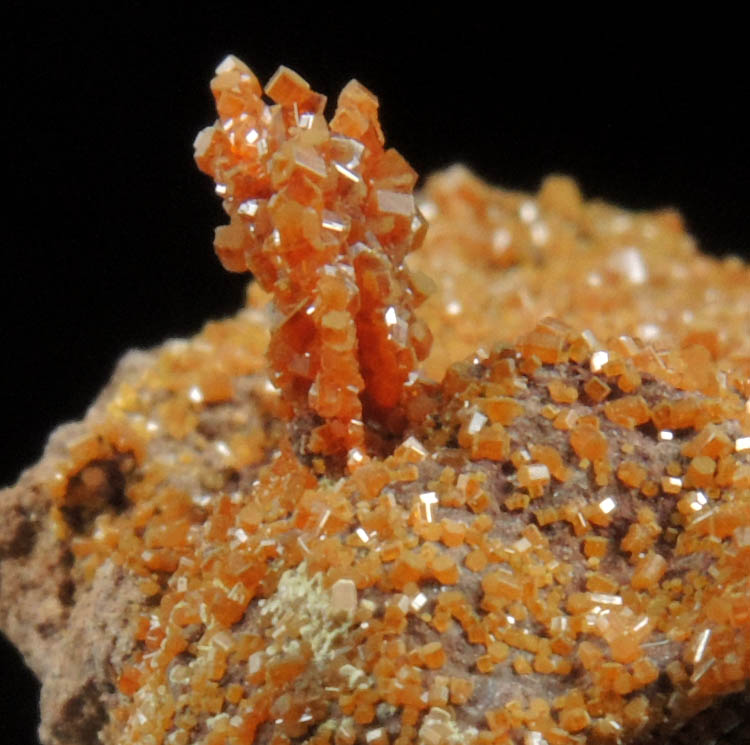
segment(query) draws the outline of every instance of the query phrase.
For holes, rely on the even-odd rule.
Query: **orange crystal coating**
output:
[[[410,745],[578,745],[638,742],[674,718],[687,719],[723,696],[747,690],[750,671],[750,416],[746,331],[750,309],[721,302],[698,308],[693,296],[710,278],[720,298],[748,297],[750,273],[743,265],[694,256],[674,214],[634,215],[582,199],[572,181],[552,178],[535,198],[496,190],[455,169],[434,178],[424,197],[435,222],[418,262],[441,280],[441,291],[422,308],[436,322],[438,344],[428,362],[443,378],[439,385],[414,388],[399,445],[388,456],[375,456],[348,474],[297,458],[278,416],[288,404],[267,379],[297,381],[308,408],[312,383],[299,372],[267,369],[268,325],[257,284],[238,318],[208,325],[194,340],[165,346],[138,378],[116,386],[102,415],[56,464],[47,482],[61,541],[69,541],[77,577],[88,583],[108,561],[136,577],[143,597],[132,649],[117,674],[118,689],[109,727],[117,745],[246,745],[262,738],[276,745]],[[262,120],[276,114],[267,136],[290,142],[284,168],[324,172],[310,150],[298,153],[286,119],[319,111],[323,103],[298,76],[283,68],[267,86],[280,108],[267,107],[248,69],[231,59],[213,82],[221,117],[241,118],[251,100]],[[333,121],[374,153],[381,139],[372,96],[355,84]],[[325,270],[317,284],[291,267],[273,275],[277,252],[259,252],[250,261],[268,260],[277,307],[297,310],[281,274],[308,299],[329,291]],[[227,189],[257,189],[270,167],[263,157],[235,162],[244,177],[226,178]],[[100,507],[106,468],[121,475],[127,508],[118,513]],[[321,339],[351,326],[338,305],[312,326]],[[653,306],[659,307],[664,344],[624,334],[653,321]],[[723,333],[692,327],[670,307],[677,301]],[[244,269],[249,259],[221,238],[217,248],[227,264]],[[666,283],[674,251],[692,262],[675,270],[688,287]],[[643,255],[614,242],[613,235],[643,238]],[[315,178],[304,172],[289,181],[306,194]],[[317,225],[295,201],[299,229]],[[597,289],[606,278],[620,302],[614,304]],[[350,267],[344,248],[324,266]],[[202,144],[224,141],[226,122]],[[649,271],[667,295],[663,301],[649,284]],[[273,331],[277,345],[288,339],[284,323]],[[400,198],[380,195],[378,204],[396,206]],[[549,306],[569,324],[546,317]],[[546,271],[531,268],[541,255]]]
[[[426,283],[409,271],[404,262],[406,255],[421,243],[427,225],[411,194],[418,176],[395,149],[386,149],[378,118],[378,99],[354,79],[342,90],[333,119],[328,124],[323,114],[326,98],[312,91],[307,82],[288,68],[280,67],[264,90],[275,103],[265,103],[259,81],[245,64],[231,56],[219,65],[211,85],[219,116],[217,123],[201,132],[195,142],[195,158],[200,168],[213,177],[231,223],[216,230],[215,248],[224,266],[231,271],[251,271],[264,290],[271,292],[279,314],[268,351],[275,382],[298,418],[311,411],[318,419],[307,444],[310,451],[329,455],[364,448],[367,422],[376,421],[389,433],[403,426],[394,408],[402,398],[404,385],[429,350],[432,337],[413,311],[425,297]]]

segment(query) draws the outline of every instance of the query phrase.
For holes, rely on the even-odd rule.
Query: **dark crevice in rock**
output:
[[[55,737],[62,743],[73,745],[100,745],[98,734],[100,730],[108,720],[108,715],[100,699],[101,690],[91,680],[80,689],[78,693],[67,701],[60,712],[60,718],[54,724],[52,728]]]
[[[125,492],[126,480],[120,462],[122,458],[115,457],[110,459],[102,459],[91,461],[70,479],[61,511],[72,530],[79,534],[88,532],[97,516],[103,512],[110,511],[116,514],[122,513],[130,504]]]
[[[0,540],[0,559],[10,558],[15,559],[27,556],[32,552],[38,531],[38,524],[20,508],[5,518],[7,528],[4,532],[3,540]]]
[[[75,603],[75,584],[72,579],[68,578],[61,583],[58,590],[58,598],[63,606],[71,607]]]

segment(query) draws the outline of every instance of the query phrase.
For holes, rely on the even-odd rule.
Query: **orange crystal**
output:
[[[220,119],[197,136],[194,153],[199,167],[213,177],[231,223],[217,230],[215,245],[218,256],[229,271],[251,271],[263,288],[272,293],[279,316],[268,351],[276,382],[297,418],[312,413],[316,420],[306,446],[314,453],[335,454],[364,448],[368,422],[375,421],[388,433],[404,426],[391,415],[412,372],[430,350],[431,338],[426,326],[413,313],[424,297],[424,283],[408,271],[403,258],[422,242],[426,225],[411,195],[417,176],[398,152],[384,147],[376,97],[357,81],[351,81],[342,92],[330,124],[322,116],[326,98],[314,92],[298,74],[282,66],[264,89],[275,104],[265,103],[260,85],[248,66],[230,56],[217,68],[212,87]]]

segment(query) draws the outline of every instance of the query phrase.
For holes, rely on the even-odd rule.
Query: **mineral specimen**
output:
[[[220,120],[195,141],[198,164],[215,177],[231,223],[217,231],[216,250],[227,269],[254,272],[246,307],[233,319],[208,324],[196,338],[129,355],[83,422],[56,431],[42,460],[1,496],[4,519],[0,535],[0,623],[43,682],[42,740],[51,744],[238,745],[252,743],[330,745],[566,745],[747,742],[750,664],[750,270],[738,260],[701,257],[674,212],[636,214],[583,199],[572,180],[552,176],[535,196],[494,190],[459,166],[430,178],[416,205],[411,193],[417,176],[394,150],[384,150],[375,97],[355,81],[345,88],[330,124],[321,115],[325,101],[294,73],[282,67],[266,86],[270,106],[250,69],[230,56],[212,83]],[[437,278],[437,286],[415,314],[429,290],[420,272]]]

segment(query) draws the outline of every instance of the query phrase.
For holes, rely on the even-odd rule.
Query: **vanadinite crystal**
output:
[[[92,645],[93,663],[68,697],[83,724],[46,722],[45,742],[60,744],[91,720],[103,742],[119,745],[290,745],[567,745],[747,742],[750,725],[750,269],[736,258],[720,261],[699,255],[675,212],[636,214],[583,199],[572,180],[552,176],[534,197],[494,189],[459,166],[431,178],[417,203],[432,223],[428,235],[412,192],[417,177],[398,153],[384,149],[375,96],[354,81],[345,88],[330,124],[322,117],[325,100],[294,73],[282,67],[263,90],[249,68],[230,56],[212,83],[220,120],[196,139],[197,164],[215,178],[231,222],[216,234],[216,251],[227,269],[254,273],[246,307],[235,318],[207,325],[200,335],[128,361],[84,423],[55,437],[46,458],[3,497],[4,502],[39,500],[77,607],[106,590],[121,601],[119,621],[101,621],[111,645]],[[28,587],[28,562],[48,568],[48,555],[15,555],[0,544],[5,586]],[[15,600],[2,617],[17,636],[35,627],[33,612]],[[436,277],[437,287],[415,315],[429,285],[417,271]]]
[[[264,89],[274,104],[265,104],[257,78],[241,61],[229,56],[219,67],[211,85],[220,119],[196,138],[196,160],[200,168],[213,176],[231,224],[217,228],[215,246],[223,265],[231,271],[251,270],[261,287],[272,293],[279,316],[274,327],[269,354],[275,380],[299,420],[312,411],[322,422],[311,432],[309,450],[329,454],[350,450],[350,459],[361,462],[365,435],[364,417],[379,420],[389,431],[404,427],[395,415],[408,377],[429,351],[431,339],[425,324],[414,316],[414,309],[424,297],[424,281],[410,273],[404,263],[405,256],[421,243],[427,226],[411,194],[418,176],[395,149],[385,150],[376,97],[357,81],[351,81],[341,93],[334,118],[328,124],[322,114],[327,98],[311,91],[307,82],[290,69],[281,66]]]

